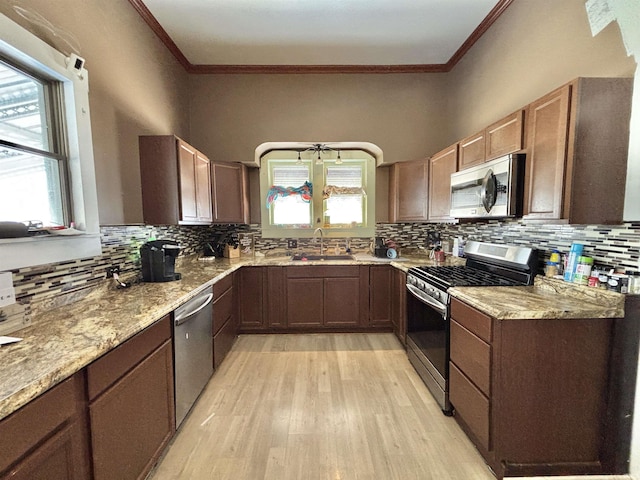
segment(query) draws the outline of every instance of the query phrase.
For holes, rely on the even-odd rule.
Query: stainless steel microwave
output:
[[[450,216],[454,218],[495,218],[521,216],[522,212],[524,184],[525,154],[510,154],[464,170],[451,174],[451,205]]]

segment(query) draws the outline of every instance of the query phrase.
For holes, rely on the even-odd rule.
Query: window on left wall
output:
[[[20,221],[49,227],[74,225],[79,236],[47,235],[0,240],[0,271],[101,255],[97,201],[88,96],[88,73],[77,57],[59,52],[3,15],[0,15],[0,221]]]

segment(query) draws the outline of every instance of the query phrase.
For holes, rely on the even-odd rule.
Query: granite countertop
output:
[[[619,318],[624,317],[625,295],[596,288],[573,285],[560,280],[537,276],[533,286],[509,287],[456,287],[449,289],[449,293],[454,297],[499,320],[517,319],[598,318]]]
[[[74,294],[73,301],[65,305],[53,301],[34,306],[32,312],[32,325],[11,335],[24,339],[17,343],[0,347],[0,419],[4,418],[51,387],[80,370],[107,352],[169,313],[202,290],[243,266],[366,265],[388,264],[405,272],[415,265],[438,265],[423,255],[406,255],[396,260],[380,259],[363,253],[355,254],[355,260],[294,261],[284,252],[276,252],[270,256],[246,259],[203,259],[195,257],[180,258],[175,269],[182,274],[182,280],[163,283],[138,283],[127,289],[116,289],[112,283],[105,281],[99,288]],[[583,298],[564,292],[561,285],[551,287],[537,283],[532,287],[491,287],[456,288],[451,290],[452,295],[497,318],[548,318],[561,316],[584,317],[623,317],[624,295],[614,294]],[[448,257],[445,265],[465,263],[463,259]]]
[[[126,289],[116,289],[112,283],[105,281],[100,287],[75,294],[72,302],[66,305],[57,306],[55,300],[33,307],[32,325],[11,335],[24,339],[20,342],[0,347],[0,420],[56,384],[80,370],[96,359],[172,311],[204,288],[211,285],[245,265],[261,266],[336,265],[389,264],[405,271],[416,265],[434,264],[425,256],[407,256],[395,260],[379,259],[367,254],[357,254],[355,260],[311,261],[292,261],[290,256],[277,252],[273,255],[245,259],[199,258],[195,256],[179,259],[175,269],[182,274],[182,280],[163,283],[137,283]]]

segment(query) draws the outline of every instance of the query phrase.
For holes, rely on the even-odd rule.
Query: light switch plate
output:
[[[297,239],[288,239],[287,242],[287,248],[292,249],[297,248]]]

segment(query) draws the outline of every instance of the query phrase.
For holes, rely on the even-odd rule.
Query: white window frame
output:
[[[0,53],[14,62],[61,82],[64,93],[64,112],[67,131],[68,170],[70,181],[71,214],[76,228],[85,233],[75,236],[42,236],[11,239],[0,239],[0,271],[10,270],[32,266],[98,256],[102,253],[101,248],[95,175],[88,92],[88,73],[86,69],[76,70],[74,62],[5,16],[0,14]]]
[[[264,154],[261,159],[260,178],[260,195],[262,226],[262,238],[311,238],[316,228],[322,227],[325,237],[333,238],[356,237],[372,237],[375,233],[375,192],[376,183],[375,179],[376,159],[370,154],[364,151],[340,151],[341,157],[345,163],[351,159],[362,160],[366,170],[363,175],[363,187],[366,192],[364,210],[367,225],[363,227],[324,227],[324,218],[322,192],[325,180],[324,163],[318,164],[311,162],[312,168],[313,199],[312,204],[312,225],[308,228],[296,228],[280,227],[270,224],[271,216],[266,204],[267,193],[271,186],[269,180],[269,159],[276,159],[281,160],[288,159],[294,164],[297,159],[298,151],[276,150]],[[337,152],[323,154],[323,162],[334,163]],[[307,157],[311,154],[306,152]]]

